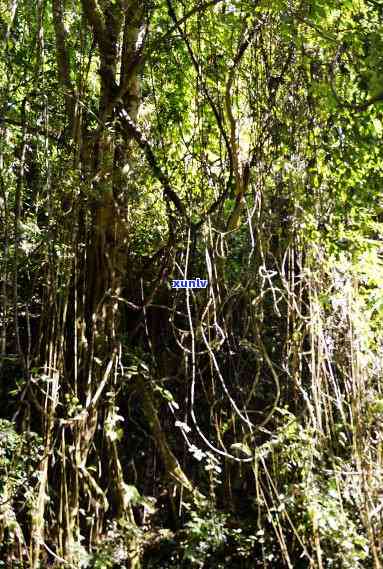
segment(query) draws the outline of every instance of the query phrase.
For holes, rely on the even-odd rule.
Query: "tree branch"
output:
[[[32,126],[28,124],[24,125],[21,119],[17,119],[5,116],[0,116],[0,125],[4,123],[17,128],[26,128],[26,132],[29,134],[37,134],[51,139],[56,142],[60,142],[62,133],[57,131],[47,130],[43,127]]]
[[[73,93],[73,86],[70,77],[70,64],[67,46],[66,37],[67,36],[64,24],[64,18],[62,0],[52,0],[53,21],[56,39],[56,55],[58,71],[58,78],[65,91],[64,94],[66,108],[69,120],[73,119],[72,118],[73,100],[71,96]]]
[[[367,110],[370,106],[383,101],[383,92],[379,93],[373,97],[372,97],[363,103],[354,107],[354,111],[361,112]]]
[[[108,51],[108,45],[106,41],[106,25],[104,19],[104,15],[97,1],[98,0],[80,0],[86,17],[93,30],[95,38],[99,47],[100,51],[104,54]]]
[[[119,114],[119,116],[128,133],[137,143],[144,152],[147,160],[155,177],[159,180],[163,188],[163,192],[166,199],[172,202],[177,211],[185,218],[187,217],[185,206],[179,197],[172,188],[170,181],[166,173],[161,168],[153,151],[149,142],[130,117],[126,110],[122,109]]]
[[[216,5],[222,2],[226,2],[226,0],[211,0],[203,4],[199,4],[192,9],[184,16],[174,23],[172,27],[164,34],[160,37],[156,45],[158,45],[158,42],[162,42],[174,31],[183,24],[190,18],[195,14],[200,13],[204,11],[208,8],[212,6]]]
[[[231,146],[223,124],[221,115],[214,102],[207,88],[201,73],[200,66],[196,59],[188,38],[181,28],[176,16],[171,0],[167,0],[167,2],[169,13],[185,44],[189,53],[190,58],[195,69],[197,76],[201,83],[202,89],[208,101],[216,119],[217,125],[225,144],[228,154],[230,171],[227,186],[230,185],[233,174],[233,158]]]
[[[237,131],[237,125],[232,111],[231,96],[231,91],[236,71],[246,51],[250,45],[256,33],[260,28],[263,23],[263,19],[256,25],[254,25],[253,29],[249,31],[245,25],[243,37],[239,45],[229,73],[225,91],[225,102],[226,110],[230,127],[230,141],[232,156],[234,173],[236,185],[235,192],[237,197],[241,195],[245,189],[244,186],[238,158]]]

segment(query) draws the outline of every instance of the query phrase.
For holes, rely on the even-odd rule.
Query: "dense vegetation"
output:
[[[9,568],[70,567],[152,569],[218,568],[381,568],[383,544],[383,392],[383,265],[382,261],[383,7],[377,0],[192,0],[34,0],[0,0],[0,409],[0,566]],[[173,288],[172,280],[208,279],[207,288]]]

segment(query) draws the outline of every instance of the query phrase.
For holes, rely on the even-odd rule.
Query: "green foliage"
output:
[[[23,560],[12,555],[16,545],[20,544],[22,534],[18,520],[17,512],[23,511],[25,516],[30,513],[35,502],[35,488],[38,481],[38,472],[37,468],[42,458],[42,450],[40,438],[34,433],[30,432],[18,434],[13,423],[0,418],[0,532],[2,539],[0,546],[0,558],[9,560],[10,558],[15,559],[11,566],[24,568]]]
[[[227,540],[228,533],[228,529],[225,525],[227,519],[227,515],[210,509],[206,511],[191,511],[189,520],[185,525],[185,530],[186,536],[182,544],[183,550],[183,559],[188,562],[190,567],[204,567],[205,563],[216,558],[219,552],[224,546]]]
[[[362,523],[353,510],[353,501],[351,497],[355,498],[353,483],[349,480],[341,490],[339,479],[330,479],[326,485],[320,476],[317,481],[312,480],[306,491],[305,501],[309,520],[317,525],[321,540],[326,551],[327,567],[332,568],[341,565],[346,569],[361,568],[365,567],[365,562],[369,556],[369,546],[367,537],[364,533]]]
[[[127,3],[103,0],[88,18],[85,2],[63,2],[62,38],[55,28],[52,3],[0,0],[0,243],[0,292],[2,401],[23,393],[18,418],[41,432],[49,465],[46,484],[40,489],[36,475],[42,456],[40,437],[29,432],[18,434],[10,421],[0,420],[0,486],[3,529],[10,530],[7,547],[20,522],[32,543],[35,531],[24,512],[39,501],[47,546],[65,556],[70,549],[80,566],[103,569],[132,566],[131,545],[134,537],[149,567],[269,567],[306,565],[351,569],[371,567],[381,507],[381,457],[383,309],[382,221],[383,51],[382,9],[375,0],[263,1]],[[174,274],[209,272],[209,290],[174,294],[161,279],[163,268]],[[235,178],[250,168],[241,226],[226,236],[224,229],[237,200]],[[196,506],[168,473],[169,464],[176,464],[192,487],[208,496],[209,507]],[[140,379],[150,382],[157,433],[144,418]],[[116,491],[121,492],[136,518],[116,520]],[[132,21],[144,7],[139,38],[127,44]],[[81,514],[100,522],[95,530],[80,531]],[[139,105],[134,128],[123,120],[133,102]],[[5,366],[10,353],[19,362],[17,372]],[[111,205],[107,227],[101,227],[99,216]],[[177,212],[171,196],[180,198],[187,215]],[[60,63],[60,49],[67,56],[68,76]],[[149,487],[162,506],[146,496]],[[134,50],[144,37],[143,53]],[[54,394],[52,372],[59,383]],[[194,231],[189,245],[190,221]]]
[[[19,434],[15,431],[15,427],[13,423],[4,419],[0,419],[0,491],[3,496],[7,496],[6,500],[12,504],[15,497],[21,498],[20,492],[22,492],[23,499],[31,499],[33,487],[36,482],[36,466],[41,458],[41,441],[36,433],[31,432]]]
[[[103,541],[97,546],[89,557],[86,566],[90,569],[111,569],[117,566],[122,569],[127,569],[130,567],[129,556],[129,544],[132,533],[139,539],[143,537],[142,532],[137,531],[133,526],[126,523],[120,523],[112,522],[109,526]]]

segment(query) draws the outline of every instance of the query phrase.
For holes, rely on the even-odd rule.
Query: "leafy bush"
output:
[[[20,553],[26,548],[23,533],[16,515],[16,511],[22,511],[25,518],[25,508],[29,508],[32,504],[33,490],[36,479],[36,466],[41,458],[41,442],[36,434],[29,432],[18,434],[15,430],[14,424],[8,420],[0,419],[0,556],[14,567],[23,566],[21,561],[16,566],[16,559],[21,557]]]
[[[206,561],[213,558],[217,551],[223,548],[227,540],[228,533],[228,529],[225,525],[228,515],[212,510],[210,511],[192,511],[190,515],[190,519],[186,524],[186,536],[183,543],[184,559],[188,561],[191,567],[203,567]]]

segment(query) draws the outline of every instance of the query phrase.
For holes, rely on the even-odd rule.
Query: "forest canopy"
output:
[[[141,0],[0,0],[0,559],[1,567],[38,569],[43,567],[155,569],[382,568],[382,440],[383,266],[382,262],[383,4],[376,0]]]

